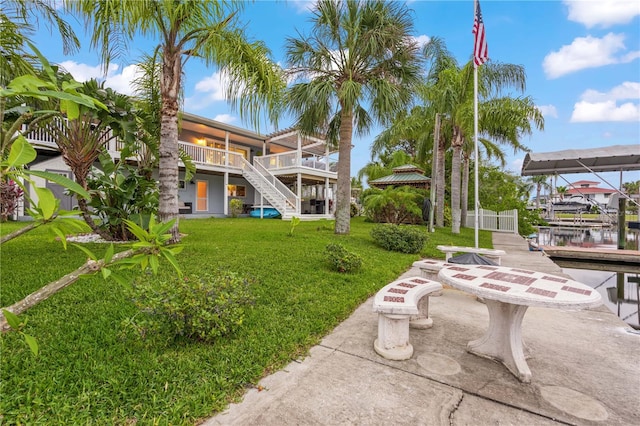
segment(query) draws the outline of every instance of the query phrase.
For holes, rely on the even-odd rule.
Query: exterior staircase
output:
[[[243,177],[268,201],[271,206],[279,211],[283,219],[290,219],[294,216],[300,216],[300,198],[290,190],[279,180],[265,168],[257,162],[255,166],[243,158],[241,166]]]

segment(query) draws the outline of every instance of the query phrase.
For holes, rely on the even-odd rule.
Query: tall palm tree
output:
[[[279,104],[284,81],[278,67],[269,58],[269,51],[263,43],[249,41],[237,23],[236,15],[241,2],[206,0],[65,0],[68,9],[81,14],[93,32],[91,44],[100,49],[105,70],[112,58],[128,51],[128,44],[137,36],[156,38],[162,55],[161,92],[162,103],[161,116],[161,133],[159,151],[159,181],[160,197],[158,215],[161,221],[176,219],[176,224],[172,229],[171,243],[179,241],[178,222],[178,122],[179,100],[185,63],[193,56],[203,60],[206,65],[218,65],[231,82],[227,88],[227,97],[234,106],[238,106],[243,119],[248,117],[253,124],[258,125],[262,105],[274,106]],[[274,108],[269,111],[272,119],[276,117]]]
[[[535,186],[536,195],[535,198],[535,208],[540,210],[540,196],[542,189],[550,189],[551,185],[547,181],[549,176],[543,175],[530,176],[530,180]]]
[[[378,0],[365,1],[351,0],[319,0],[313,13],[311,35],[286,39],[286,53],[290,74],[297,79],[287,92],[286,103],[297,119],[296,126],[305,133],[326,133],[329,141],[337,141],[339,153],[335,234],[346,234],[350,232],[350,186],[352,135],[354,131],[360,135],[365,134],[374,122],[387,123],[400,111],[406,109],[412,97],[412,89],[416,86],[420,72],[420,62],[418,46],[410,37],[413,30],[413,22],[408,8],[403,4]]]
[[[494,63],[490,62],[478,69],[479,123],[479,133],[499,143],[510,145],[515,150],[524,148],[519,141],[520,136],[531,132],[531,121],[537,128],[543,128],[544,122],[542,115],[529,97],[516,98],[500,95],[503,90],[513,88],[520,92],[524,92],[526,78],[524,68],[518,65]],[[453,152],[451,172],[452,233],[459,233],[461,220],[460,200],[461,196],[461,165],[464,143],[473,137],[473,64],[470,60],[464,67],[459,67],[451,62],[449,68],[445,68],[440,71],[435,82],[427,85],[424,91],[425,100],[433,105],[438,110],[446,114],[452,130],[451,145]]]

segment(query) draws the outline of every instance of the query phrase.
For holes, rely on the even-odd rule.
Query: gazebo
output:
[[[377,179],[368,182],[369,185],[380,189],[384,189],[391,186],[410,186],[422,189],[429,189],[430,187],[431,178],[424,176],[424,171],[414,165],[409,164],[393,168],[393,174]]]

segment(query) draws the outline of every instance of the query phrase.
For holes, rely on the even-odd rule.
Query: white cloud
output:
[[[640,57],[640,52],[636,51],[627,53],[626,55],[616,57],[615,54],[626,49],[624,42],[624,34],[619,34],[610,33],[601,38],[589,36],[576,38],[570,45],[563,46],[559,51],[548,54],[544,59],[543,64],[543,68],[547,77],[552,79],[567,74],[584,69],[598,67],[611,64],[629,62]]]
[[[59,65],[71,74],[76,81],[83,82],[92,79],[100,81],[105,81],[105,86],[110,87],[119,93],[131,95],[134,91],[130,83],[137,77],[138,71],[137,65],[129,65],[123,68],[121,73],[118,73],[120,66],[116,64],[110,64],[107,71],[106,79],[101,65],[94,66],[82,63],[78,63],[74,61],[65,61],[59,64]]]
[[[297,13],[300,14],[309,12],[314,9],[317,2],[316,0],[287,0],[287,3],[291,4],[295,8]]]
[[[637,0],[594,0],[588,1],[582,0],[578,1],[572,0],[565,0],[564,3],[568,8],[568,20],[583,24],[588,28],[596,27],[607,28],[614,25],[630,23],[636,16],[640,15],[640,2]]]
[[[640,122],[640,105],[628,102],[618,106],[615,101],[611,100],[610,101],[594,102],[581,101],[575,104],[573,113],[570,122]]]
[[[539,105],[535,107],[542,113],[544,117],[558,118],[557,110],[555,106],[553,105]]]
[[[213,120],[228,124],[232,123],[236,121],[236,117],[233,116],[229,114],[217,114],[213,119]]]
[[[139,77],[140,70],[137,65],[128,65],[122,69],[122,73],[118,74],[113,73],[108,75],[104,84],[108,87],[110,87],[116,91],[124,94],[131,95],[135,92],[132,86],[132,81]]]
[[[431,39],[432,38],[426,35],[420,35],[416,37],[413,37],[414,40],[418,45],[421,48],[428,43]]]
[[[519,158],[515,159],[509,164],[508,169],[515,172],[519,174],[521,172],[523,163],[524,162],[524,158]]]
[[[219,72],[215,72],[209,76],[202,79],[195,84],[195,88],[194,95],[185,99],[185,109],[191,111],[201,110],[216,102],[225,101],[226,99],[226,88],[229,83],[224,73]]]
[[[104,76],[103,70],[101,65],[93,66],[86,64],[73,61],[64,61],[59,64],[62,68],[70,73],[76,81],[83,82],[93,78],[98,79],[102,79]],[[117,64],[110,64],[108,73],[112,73],[117,71],[119,67]]]
[[[632,102],[640,99],[640,82],[624,82],[613,88],[607,92],[601,92],[591,89],[585,91],[580,97],[580,101],[575,104],[573,113],[570,122],[640,122],[640,104]],[[621,100],[633,100],[630,102],[626,102],[620,105],[616,102]]]
[[[590,89],[586,90],[580,97],[581,100],[589,102],[598,102],[610,100],[640,99],[640,82],[625,82],[610,90],[609,92],[605,93]]]
[[[226,100],[225,93],[226,82],[223,76],[220,72],[215,72],[210,76],[205,78],[197,82],[195,86],[196,91],[203,92],[208,94],[207,98],[213,101]]]

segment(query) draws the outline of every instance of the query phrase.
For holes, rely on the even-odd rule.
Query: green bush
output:
[[[242,200],[235,198],[237,199],[234,199],[230,200],[230,208],[231,216],[234,218],[241,214],[243,209],[243,205]]]
[[[383,190],[373,188],[369,189],[363,195],[365,214],[374,222],[381,222],[397,224],[404,223],[418,224],[422,223],[422,203],[426,195],[425,191],[407,186],[399,187],[388,187]]]
[[[141,319],[135,321],[135,327],[143,336],[148,331],[162,332],[168,330],[173,337],[181,336],[201,341],[210,342],[221,336],[232,333],[241,325],[245,317],[245,309],[254,302],[250,290],[252,280],[227,270],[221,270],[214,274],[208,273],[193,276],[174,277],[154,283],[140,281],[133,287],[133,298],[135,305],[143,311]]]
[[[382,247],[390,251],[395,251],[405,253],[419,253],[424,246],[427,240],[427,236],[425,232],[419,229],[414,227],[389,224],[382,224],[374,227],[370,233],[375,242]]]
[[[351,218],[358,216],[360,213],[360,209],[357,204],[352,202],[350,205],[350,217],[353,217]]]
[[[328,244],[326,247],[326,256],[333,269],[339,272],[352,272],[358,270],[362,265],[362,258],[358,255],[347,250],[341,244]]]

